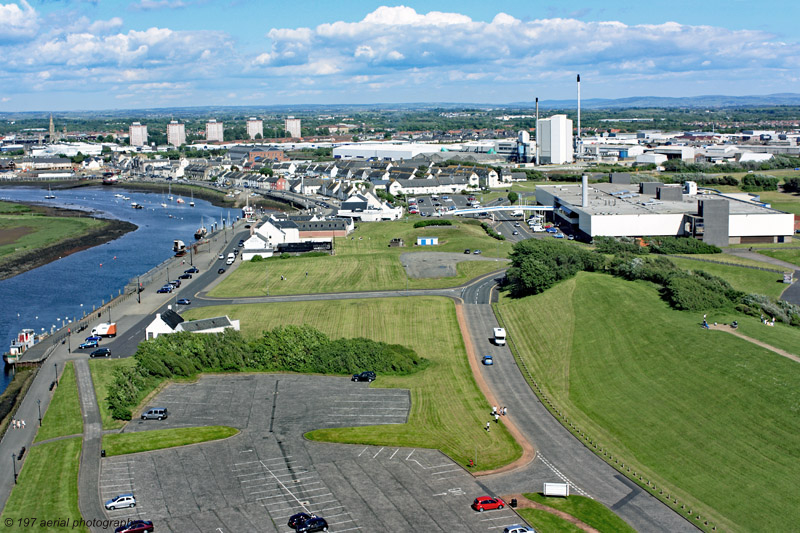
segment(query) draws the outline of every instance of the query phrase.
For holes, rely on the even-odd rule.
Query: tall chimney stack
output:
[[[580,151],[581,121],[581,104],[580,77],[580,73],[577,76],[577,124],[576,149],[577,155],[580,156]]]
[[[539,148],[540,144],[539,139],[539,100],[537,96],[535,99],[535,118],[536,122],[535,123],[536,127],[535,138],[536,145],[535,156],[535,164],[538,165],[539,163]]]

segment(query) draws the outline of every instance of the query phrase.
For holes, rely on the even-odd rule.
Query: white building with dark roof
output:
[[[227,329],[240,330],[240,320],[231,320],[228,316],[224,316],[202,319],[191,321],[187,321],[171,308],[163,313],[156,314],[155,318],[146,328],[146,340],[154,339],[161,335],[170,334],[184,331],[194,333],[220,333]]]

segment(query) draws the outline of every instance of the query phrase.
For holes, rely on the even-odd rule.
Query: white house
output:
[[[232,320],[227,316],[209,318],[191,321],[186,321],[177,313],[170,308],[166,312],[157,314],[155,318],[146,328],[146,340],[157,338],[160,335],[170,334],[183,331],[195,333],[219,333],[227,329],[240,330],[240,320]]]
[[[351,195],[342,203],[337,215],[339,217],[358,219],[365,221],[398,220],[403,216],[403,207],[391,207],[385,202],[381,202],[369,192],[364,192]]]

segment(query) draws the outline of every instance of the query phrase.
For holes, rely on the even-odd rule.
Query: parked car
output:
[[[290,516],[287,526],[293,529],[296,529],[296,527],[312,517],[311,515],[303,512],[292,515],[291,518]]]
[[[376,379],[376,375],[374,371],[365,371],[358,374],[353,374],[351,380],[358,382],[362,381],[371,382]]]
[[[312,516],[312,517],[300,524],[295,528],[298,533],[308,533],[328,530],[328,526],[327,522],[324,518]]]
[[[178,279],[183,280],[193,279],[192,278],[192,274],[181,274]]]
[[[536,533],[536,531],[532,528],[518,524],[514,524],[504,528],[503,533]]]
[[[90,357],[109,357],[111,354],[111,350],[106,347],[102,347],[104,348],[99,348],[95,350],[90,353]]]
[[[484,355],[482,358],[482,363],[487,366],[489,366],[493,365],[493,356],[489,355]]]
[[[489,496],[483,496],[475,499],[472,505],[473,509],[479,512],[483,512],[484,510],[503,509],[506,504],[502,499],[498,498],[493,498]]]
[[[153,522],[145,520],[134,520],[124,525],[120,526],[115,529],[115,533],[146,533],[153,532],[154,530]]]
[[[519,231],[514,230],[512,233],[512,235],[519,235]]]
[[[471,252],[471,250],[469,249],[465,249],[464,252],[464,254],[470,254]]]
[[[198,268],[193,266],[193,267],[184,271],[185,274],[196,274],[200,272]]]
[[[94,341],[99,343],[102,339],[103,338],[97,335],[93,335],[88,337],[85,340],[85,342],[90,342]]]
[[[163,407],[158,407],[152,408],[141,414],[141,419],[144,420],[152,419],[161,420],[168,418],[168,412],[167,408]]]
[[[157,293],[171,293],[174,289],[172,285],[166,285],[164,286],[163,286],[157,290]]]
[[[131,493],[125,493],[127,494],[122,494],[106,501],[105,504],[105,508],[108,510],[112,510],[122,508],[131,508],[136,506],[136,501],[134,495]]]
[[[91,341],[87,340],[79,345],[78,348],[81,349],[97,348],[98,347],[98,343],[95,339]]]
[[[176,301],[176,304],[181,305],[190,305],[191,303],[191,301],[189,299],[185,298],[181,298]]]
[[[478,255],[482,254],[482,251],[479,249],[475,249],[473,253],[474,255]]]
[[[169,282],[169,284],[173,286],[175,288],[180,288],[182,282],[178,279],[176,279]]]
[[[225,259],[225,255],[223,254],[219,254],[218,259],[219,260],[223,260]]]
[[[240,240],[238,244],[238,247],[244,247],[244,241],[242,240]]]
[[[225,273],[225,269],[223,268],[219,268],[218,270],[218,274],[221,274]]]
[[[233,252],[235,256],[238,256],[239,254],[239,250],[237,249],[235,250],[233,251],[235,252]]]
[[[544,230],[548,233],[558,233],[558,229],[555,227],[553,226],[549,226],[551,227],[548,227]]]
[[[228,258],[226,261],[226,265],[231,265],[235,262],[235,258]]]

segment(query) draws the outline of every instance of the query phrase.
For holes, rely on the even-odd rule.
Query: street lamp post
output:
[[[12,452],[12,465],[14,476],[14,483],[17,484],[17,480],[16,461],[16,454]]]
[[[141,296],[140,298],[141,291],[141,287],[140,278],[141,277],[137,276],[137,289],[136,287],[137,293],[137,303],[141,304]]]
[[[58,376],[57,363],[54,363],[55,371],[55,380],[57,386],[58,384]]]
[[[67,343],[68,341],[68,353],[71,353],[71,328],[68,328]]]
[[[41,428],[42,423],[41,406],[41,399],[37,399],[38,409],[38,413],[39,425]]]

